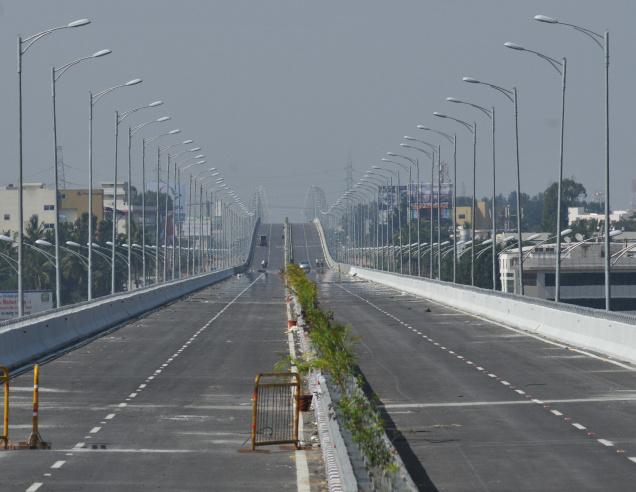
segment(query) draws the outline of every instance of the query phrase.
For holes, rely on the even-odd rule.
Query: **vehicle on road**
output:
[[[259,246],[267,246],[267,236],[265,235],[260,235],[259,242]]]
[[[309,273],[311,269],[310,264],[308,261],[304,260],[302,261],[300,261],[298,265],[305,273]]]

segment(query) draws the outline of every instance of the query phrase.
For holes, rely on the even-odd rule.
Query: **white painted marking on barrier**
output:
[[[531,401],[538,404],[544,404],[544,401],[537,399],[532,399]]]
[[[83,442],[79,442],[75,444],[74,449],[78,449],[83,447],[86,444]]]
[[[614,443],[611,441],[604,439],[597,439],[597,441],[607,447],[611,447],[614,446]]]
[[[497,376],[493,373],[488,373],[488,376],[492,378],[496,378]]]
[[[500,381],[502,385],[509,386],[510,386],[510,383],[508,381],[502,380]]]
[[[628,461],[629,460],[634,463],[636,463],[636,457],[628,457]]]
[[[580,430],[585,430],[586,428],[586,427],[578,423],[573,423],[572,426]]]
[[[561,416],[563,415],[560,411],[556,410],[550,410],[550,412],[556,416]]]
[[[67,461],[61,460],[57,461],[51,466],[51,469],[58,469],[62,467],[66,462]]]
[[[484,371],[484,368],[480,366],[476,366],[476,369],[480,371]]]
[[[98,427],[93,427],[90,431],[91,434],[94,434],[100,431],[101,429],[101,427],[97,426]]]
[[[471,361],[466,361],[466,364],[471,365],[473,365],[473,362]]]
[[[516,389],[515,392],[522,395],[525,395],[525,391],[518,389]]]
[[[123,408],[127,406],[127,403],[120,403],[118,406],[118,407]]]
[[[137,393],[134,393],[134,392],[130,394],[129,397],[130,398],[135,398],[137,395]]]
[[[43,484],[42,482],[35,482],[29,486],[26,490],[26,492],[34,492],[38,490]]]
[[[139,387],[141,389],[143,389],[148,385],[144,384],[140,384]]]
[[[451,350],[449,350],[448,353],[451,354],[455,354],[455,352]]]

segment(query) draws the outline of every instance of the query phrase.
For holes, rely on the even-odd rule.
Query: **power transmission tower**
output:
[[[345,191],[349,190],[353,188],[353,165],[351,155],[349,152],[347,163],[345,167],[346,175],[346,187]]]
[[[66,190],[65,170],[65,166],[63,156],[63,150],[61,145],[56,147],[58,158],[58,167],[59,185],[60,189]]]

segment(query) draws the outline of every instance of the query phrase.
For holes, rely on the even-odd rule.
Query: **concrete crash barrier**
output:
[[[602,353],[617,359],[636,363],[636,317],[630,315],[609,312],[565,304],[558,304],[548,301],[505,294],[467,286],[457,286],[444,282],[434,281],[344,265],[340,265],[341,270],[357,277],[383,284],[401,291],[424,297],[449,306],[508,326],[544,336],[569,345]]]
[[[553,302],[535,298],[525,297],[468,286],[357,267],[336,263],[329,253],[321,223],[315,220],[325,257],[332,269],[391,287],[415,295],[427,298],[445,305],[515,328],[552,339],[568,345],[601,353],[616,359],[636,363],[636,316],[617,312],[611,312],[562,303],[557,304]]]
[[[44,356],[52,354],[109,328],[203,288],[232,276],[236,272],[244,268],[231,268],[224,270],[200,275],[192,278],[174,281],[133,291],[103,297],[96,300],[35,315],[16,321],[3,323],[0,327],[0,362],[10,369],[15,369]]]
[[[245,263],[235,267],[151,286],[128,292],[119,293],[41,313],[33,314],[17,320],[10,320],[0,323],[0,364],[14,370],[43,357],[51,355],[117,325],[161,306],[247,270],[251,262],[260,219],[256,219],[251,237],[251,246]]]

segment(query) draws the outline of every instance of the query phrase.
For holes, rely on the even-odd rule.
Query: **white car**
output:
[[[310,264],[308,261],[300,261],[298,265],[305,273],[309,273],[311,269]]]

